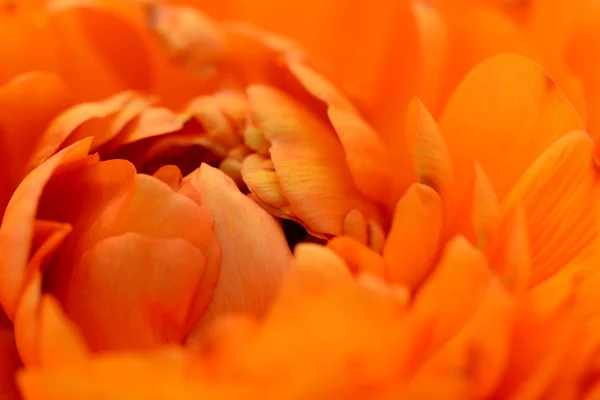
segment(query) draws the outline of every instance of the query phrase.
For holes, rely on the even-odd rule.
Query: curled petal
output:
[[[377,217],[378,213],[356,190],[346,164],[342,147],[333,133],[324,124],[293,100],[282,93],[268,87],[255,85],[247,90],[253,116],[257,126],[272,144],[269,151],[283,192],[295,215],[314,231],[326,234],[336,235],[341,233],[344,218],[350,210],[355,208],[372,217]],[[314,205],[318,199],[319,206]]]
[[[0,253],[4,255],[0,260],[0,272],[1,280],[0,301],[7,315],[12,320],[21,291],[25,282],[26,265],[28,260],[34,232],[33,225],[38,204],[44,187],[50,179],[53,173],[62,165],[66,165],[85,158],[92,140],[86,140],[77,143],[61,151],[30,173],[16,190],[6,210],[0,231]]]
[[[333,85],[311,68],[299,62],[291,62],[289,68],[296,77],[312,95],[318,98],[328,106],[328,115],[330,120],[343,148],[349,170],[358,189],[364,194],[375,201],[381,201],[389,195],[389,186],[391,182],[391,161],[382,139],[377,132],[362,119],[358,113]]]

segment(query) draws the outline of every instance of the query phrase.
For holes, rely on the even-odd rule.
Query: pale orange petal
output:
[[[218,315],[231,312],[244,312],[262,316],[269,307],[278,291],[283,275],[291,263],[292,256],[281,227],[276,220],[255,203],[240,192],[234,182],[220,171],[204,164],[190,176],[190,182],[201,194],[202,202],[215,221],[214,230],[222,249],[219,279],[211,302],[203,315],[200,325],[204,324]]]

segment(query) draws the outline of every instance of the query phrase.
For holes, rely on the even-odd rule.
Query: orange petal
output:
[[[135,349],[148,349],[167,342],[182,342],[198,316],[191,313],[196,295],[204,297],[207,293],[196,293],[201,287],[206,264],[202,251],[183,239],[157,239],[142,236],[136,233],[128,233],[99,241],[87,250],[74,268],[64,303],[69,316],[75,321],[94,350]]]
[[[240,192],[234,182],[220,171],[204,164],[190,178],[191,184],[199,190],[204,205],[215,220],[215,234],[222,248],[219,280],[216,286],[212,301],[206,310],[200,322],[201,326],[218,315],[231,312],[243,312],[261,316],[266,312],[278,291],[282,277],[293,259],[281,227],[276,220],[255,203]]]
[[[569,41],[566,46],[565,55],[568,64],[571,70],[580,78],[583,85],[586,103],[588,109],[587,118],[587,130],[596,141],[600,140],[600,98],[600,77],[596,72],[600,66],[600,54],[597,49],[600,49],[600,33],[597,28],[600,18],[600,4],[592,1],[585,1],[580,9],[572,26]]]
[[[473,210],[471,218],[477,239],[478,248],[484,248],[488,243],[491,237],[495,234],[500,222],[501,216],[500,206],[498,198],[493,186],[484,171],[479,164],[475,164],[475,176],[474,189]]]
[[[339,236],[329,241],[327,247],[334,251],[345,261],[352,273],[357,274],[361,272],[368,271],[382,278],[385,276],[385,263],[380,254],[365,246],[365,243],[362,243],[353,238],[345,236]]]
[[[235,0],[233,9],[239,18],[262,28],[288,37],[301,44],[314,59],[322,61],[324,68],[351,97],[367,110],[367,117],[378,124],[376,128],[390,135],[394,133],[390,127],[413,95],[415,77],[418,71],[418,63],[405,61],[418,59],[418,44],[417,33],[409,1],[386,0],[371,4],[355,3],[349,4],[342,0],[331,0],[310,3],[300,0],[289,0],[284,8],[277,0],[265,0],[250,4],[243,0]],[[311,21],[311,29],[306,29],[305,21]],[[277,17],[273,18],[274,9]]]
[[[435,120],[419,100],[415,99],[410,104],[407,115],[406,128],[407,139],[412,153],[413,166],[420,183],[432,187],[439,195],[446,204],[450,204],[450,192],[452,188],[453,174],[449,151]],[[412,178],[412,174],[406,173],[404,177],[399,177],[402,183],[406,183],[406,178]],[[395,189],[405,190],[402,185]]]
[[[572,132],[564,136],[545,151],[521,177],[502,205],[503,210],[510,210],[519,200],[523,206],[529,235],[532,260],[532,268],[530,285],[534,285],[547,278],[569,263],[584,255],[594,246],[599,234],[599,228],[597,216],[597,206],[600,194],[594,155],[595,151],[593,142],[585,132]]]
[[[344,150],[347,164],[353,179],[358,189],[372,200],[380,202],[389,196],[389,187],[391,183],[391,159],[383,141],[377,132],[360,117],[358,113],[335,87],[322,76],[312,69],[301,63],[295,62],[289,65],[292,72],[296,77],[309,92],[327,105],[329,118]]]
[[[71,100],[67,89],[57,76],[46,72],[32,72],[19,76],[0,88],[0,156],[4,165],[0,173],[0,214],[2,213],[13,191],[28,172],[39,164],[29,161],[43,131],[53,118],[69,105]]]
[[[173,165],[166,165],[158,169],[153,175],[156,178],[165,183],[174,190],[178,189],[183,178],[180,169]]]
[[[369,216],[376,216],[377,212],[356,190],[346,163],[343,149],[333,132],[300,104],[282,93],[268,87],[255,85],[247,90],[252,114],[257,126],[272,144],[270,152],[282,190],[289,203],[294,214],[316,232],[336,235],[341,233],[344,219],[348,212],[355,208]]]
[[[440,12],[426,2],[420,1],[413,3],[412,10],[416,23],[419,34],[419,40],[421,48],[421,71],[419,82],[417,89],[417,95],[425,105],[434,115],[438,115],[440,105],[440,101],[442,86],[446,69],[448,46],[447,29],[446,24]]]
[[[447,245],[440,262],[432,274],[417,294],[414,303],[413,310],[417,332],[421,329],[432,332],[428,349],[433,351],[457,333],[475,312],[481,300],[487,292],[492,276],[483,255],[476,250],[463,238],[457,237]]]
[[[528,236],[524,212],[521,206],[518,204],[513,209],[509,211],[498,222],[499,224],[498,229],[490,239],[484,250],[488,259],[491,268],[498,274],[501,281],[512,293],[520,293],[525,290],[529,283],[531,271],[531,256]]]
[[[508,361],[514,315],[514,302],[498,282],[494,282],[487,290],[473,315],[453,338],[429,358],[410,381],[409,388],[403,395],[409,398],[418,394],[430,398],[438,391],[437,396],[448,398],[449,394],[443,392],[449,390],[456,394],[456,398],[486,398],[490,396],[501,378]]]
[[[0,387],[2,388],[0,392],[6,400],[17,400],[21,399],[16,386],[16,370],[21,367],[22,363],[16,348],[13,330],[13,326],[5,315],[0,314],[0,354],[2,354],[2,362],[0,362]]]
[[[448,102],[440,119],[440,127],[451,153],[456,179],[456,194],[459,200],[464,195],[469,182],[473,176],[473,163],[478,162],[485,171],[499,198],[503,199],[529,165],[555,140],[572,130],[581,128],[581,123],[573,107],[554,83],[550,81],[538,65],[519,55],[506,54],[493,57],[473,69],[460,85]],[[506,159],[512,160],[507,165]]]
[[[95,150],[119,132],[113,129],[113,121],[117,113],[128,103],[133,100],[135,94],[131,92],[122,92],[99,102],[77,104],[57,116],[46,129],[36,145],[31,162],[34,166],[45,160],[61,147],[64,147],[89,136],[94,138],[91,149]]]
[[[140,34],[131,23],[124,18],[95,4],[84,7],[75,3],[62,7],[56,7],[49,15],[50,29],[56,37],[61,58],[70,61],[63,64],[63,76],[81,100],[86,101],[98,100],[125,89],[146,90],[150,88],[152,76],[150,54]]]
[[[388,235],[383,251],[383,256],[386,266],[386,278],[394,282],[406,285],[413,290],[417,288],[430,272],[437,255],[442,224],[442,206],[441,201],[437,193],[429,187],[421,184],[415,184],[408,190],[406,194],[397,204],[391,229]]]
[[[572,351],[572,345],[579,339],[574,336],[576,324],[575,316],[576,304],[572,295],[560,300],[558,306],[545,310],[541,310],[537,307],[535,299],[531,297],[525,301],[518,311],[515,322],[513,338],[509,359],[504,375],[492,397],[499,398],[530,399],[542,396],[558,375],[562,373],[562,364],[568,353]]]
[[[448,52],[445,82],[443,88],[442,97],[445,101],[459,83],[472,67],[492,56],[502,53],[516,53],[537,61],[542,59],[540,52],[526,32],[522,29],[506,14],[499,10],[484,4],[478,4],[465,7],[459,7],[454,4],[442,10],[445,18],[448,35]]]
[[[39,319],[38,346],[40,354],[39,359],[42,366],[54,366],[60,364],[65,364],[76,363],[86,358],[89,354],[89,350],[86,343],[73,323],[68,318],[57,301],[50,296],[46,295],[42,297],[39,307]]]
[[[33,225],[37,207],[44,188],[54,172],[59,167],[84,158],[87,153],[92,140],[86,140],[77,143],[61,151],[30,173],[16,190],[6,210],[0,231],[0,253],[4,255],[0,260],[0,301],[7,315],[12,319],[15,311],[19,296],[25,282],[26,265],[29,258],[31,244],[34,232]]]
[[[56,73],[60,71],[59,55],[57,53],[57,42],[45,24],[40,24],[40,20],[44,18],[41,10],[22,7],[18,4],[13,10],[0,12],[0,59],[5,60],[0,67],[0,85],[4,84],[18,75],[32,71],[50,71]]]

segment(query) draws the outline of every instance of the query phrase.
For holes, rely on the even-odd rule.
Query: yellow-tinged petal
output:
[[[564,136],[545,151],[522,176],[506,198],[502,205],[503,210],[510,210],[518,201],[523,205],[529,238],[532,261],[531,280],[529,284],[534,285],[547,278],[569,263],[583,256],[593,248],[599,235],[598,206],[600,195],[600,186],[597,175],[594,144],[589,136],[584,132],[575,131]]]
[[[357,191],[347,166],[343,149],[335,134],[324,123],[298,103],[283,93],[266,86],[253,85],[247,90],[251,112],[257,127],[273,145],[269,150],[283,193],[290,204],[292,212],[312,230],[323,234],[338,235],[342,233],[344,219],[350,210],[357,209],[372,218],[377,218],[379,212]]]
[[[413,166],[419,182],[436,190],[446,206],[449,205],[453,179],[452,165],[448,148],[437,124],[430,113],[419,100],[414,99],[409,106],[406,123],[406,135],[412,155]],[[405,181],[407,177],[397,177]],[[405,190],[401,186],[395,189]],[[413,174],[405,174],[409,176]]]
[[[397,203],[391,229],[388,235],[383,251],[383,256],[386,266],[386,278],[393,282],[405,285],[414,290],[422,283],[433,267],[437,256],[442,224],[442,204],[439,196],[431,187],[421,184],[415,184],[410,188],[402,199]]]
[[[519,55],[503,54],[491,58],[474,68],[453,94],[442,113],[439,124],[451,154],[456,179],[455,192],[459,202],[464,194],[474,173],[473,164],[477,161],[485,171],[499,198],[503,199],[522,174],[545,149],[560,137],[573,130],[582,128],[582,123],[568,100],[537,64]]]
[[[391,162],[389,154],[381,137],[358,113],[336,88],[321,75],[309,67],[299,62],[292,62],[289,67],[292,72],[312,95],[318,98],[326,104],[328,108],[327,112],[330,120],[343,148],[349,170],[358,189],[364,194],[374,201],[381,202],[389,198],[389,188],[392,181]]]

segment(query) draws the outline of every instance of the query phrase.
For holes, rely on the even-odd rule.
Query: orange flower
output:
[[[8,5],[0,11],[1,35],[21,34],[22,45],[0,47],[13,61],[0,70],[0,152],[7,166],[0,174],[0,300],[24,368],[19,381],[24,396],[31,399],[192,397],[239,398],[541,398],[558,392],[559,398],[581,398],[598,393],[596,299],[599,190],[594,146],[593,79],[581,59],[593,17],[575,28],[581,5],[569,8],[559,0],[506,9],[503,4],[462,1],[455,9],[444,2],[391,1],[345,7],[336,0],[308,4],[294,1],[275,19],[257,6],[276,7],[270,0],[251,5],[229,0],[208,10],[219,18],[234,17],[255,23],[215,21],[197,10],[148,2],[95,1]],[[325,245],[298,245],[294,263],[279,219],[289,219],[309,233],[303,239]],[[19,366],[9,334],[3,376],[9,376]],[[40,41],[44,49],[30,58],[25,51]],[[261,28],[289,34],[298,44]],[[313,31],[304,27],[308,16],[318,26]],[[559,15],[556,32],[547,22]],[[280,283],[292,263],[285,285]]]
[[[577,283],[572,274],[564,274],[524,294],[513,294],[488,266],[483,255],[460,237],[449,243],[434,273],[413,300],[409,298],[404,290],[386,284],[369,274],[353,279],[342,261],[325,248],[301,244],[296,251],[296,263],[269,315],[262,323],[242,316],[222,320],[212,328],[195,352],[172,348],[146,355],[122,354],[93,356],[51,298],[44,298],[40,317],[43,364],[22,374],[19,381],[26,399],[84,398],[94,395],[103,398],[151,398],[156,397],[240,399],[245,398],[378,399],[413,398],[539,398],[549,394],[558,398],[593,398],[597,390],[597,356],[600,343],[598,325],[591,315],[597,315],[597,271],[584,283]],[[154,385],[147,387],[149,377]]]

